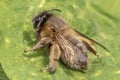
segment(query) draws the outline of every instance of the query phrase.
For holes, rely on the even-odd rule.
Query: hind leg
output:
[[[58,44],[54,43],[50,48],[50,54],[49,58],[50,60],[49,65],[45,68],[42,70],[49,70],[50,73],[54,73],[56,70],[58,61],[60,57],[61,52],[60,48]]]

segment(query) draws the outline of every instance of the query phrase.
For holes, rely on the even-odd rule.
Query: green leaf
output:
[[[0,73],[0,77],[12,80],[119,80],[120,76],[120,58],[119,60],[120,52],[119,48],[120,46],[120,36],[119,38],[120,32],[119,33],[120,23],[120,10],[119,6],[120,0],[75,0],[42,0],[23,0],[25,1],[19,0],[1,0],[0,3],[0,16],[1,14],[0,21],[0,62],[2,66],[4,73]],[[59,62],[57,70],[55,74],[50,74],[46,71],[44,72],[40,71],[40,69],[46,66],[49,62],[49,52],[47,49],[43,49],[30,53],[26,55],[24,55],[24,50],[30,48],[36,44],[37,42],[34,35],[34,31],[31,20],[34,16],[35,15],[44,10],[47,10],[53,8],[57,8],[62,10],[62,12],[60,13],[55,13],[66,19],[70,24],[74,28],[103,44],[110,50],[110,53],[97,46],[96,47],[97,50],[101,58],[97,58],[93,55],[88,53],[89,57],[88,63],[88,70],[85,74],[79,71],[75,71],[66,67],[63,63]]]

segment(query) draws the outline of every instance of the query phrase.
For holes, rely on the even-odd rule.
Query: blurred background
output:
[[[120,0],[23,0],[0,0],[0,65],[0,80],[54,80],[119,80],[120,78],[120,57],[119,59],[120,53],[120,49],[119,51],[120,43],[120,30],[119,32],[120,26]],[[51,75],[46,71],[41,73],[40,68],[44,67],[48,64],[49,60],[49,53],[50,52],[45,49],[40,50],[24,55],[24,50],[27,49],[31,48],[36,42],[35,33],[31,22],[32,18],[40,12],[44,11],[45,10],[54,9],[52,8],[57,8],[63,11],[60,13],[56,12],[55,14],[62,16],[65,20],[69,22],[71,26],[89,37],[95,40],[96,40],[105,46],[111,51],[109,52],[108,52],[104,50],[100,47],[99,46],[95,46],[100,56],[101,57],[97,58],[93,55],[90,53],[88,53],[89,57],[88,63],[88,70],[85,74],[79,71],[75,71],[68,68],[63,64],[59,62],[57,70],[55,74]]]

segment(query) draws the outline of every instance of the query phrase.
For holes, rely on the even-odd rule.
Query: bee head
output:
[[[54,11],[60,11],[58,12],[62,11],[58,9],[51,9],[53,10],[44,11],[39,14],[33,18],[32,23],[33,21],[33,25],[37,32],[38,31],[42,28],[42,26],[49,18],[50,17],[53,15],[49,12]]]

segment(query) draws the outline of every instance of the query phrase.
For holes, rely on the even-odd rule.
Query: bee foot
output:
[[[47,66],[45,67],[40,69],[40,71],[44,71],[49,70],[49,66]]]
[[[24,50],[24,53],[27,53],[27,50]]]
[[[97,55],[96,55],[98,59],[99,57],[98,53]]]
[[[48,66],[47,66],[44,68],[40,69],[40,71],[44,71],[48,70],[50,74],[54,73],[56,70],[56,68],[52,68]]]

